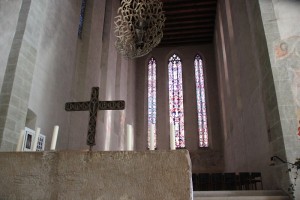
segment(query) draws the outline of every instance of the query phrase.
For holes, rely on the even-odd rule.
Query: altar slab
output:
[[[72,151],[50,152],[28,152],[24,153],[8,152],[0,152],[0,199],[25,199],[72,199],[123,200],[184,200],[192,200],[191,172],[191,164],[189,154],[187,150],[176,150],[174,151],[154,151],[136,152],[132,151],[112,152],[92,152]]]

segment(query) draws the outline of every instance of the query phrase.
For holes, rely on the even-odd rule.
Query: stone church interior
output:
[[[0,137],[0,164],[3,168],[0,173],[0,199],[17,199],[22,196],[28,199],[229,199],[300,199],[300,87],[300,1],[294,0],[92,0],[0,0]],[[117,186],[126,188],[119,191],[112,190]],[[154,188],[147,186],[154,183]]]

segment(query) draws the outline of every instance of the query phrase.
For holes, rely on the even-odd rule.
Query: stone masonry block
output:
[[[5,128],[4,131],[3,140],[10,142],[12,144],[17,144],[19,136],[20,130],[17,132],[14,131],[16,130],[11,130],[7,128]]]
[[[0,172],[0,196],[9,199],[13,198],[18,199],[70,199],[74,200],[81,199],[93,199],[110,200],[114,199],[127,200],[131,199],[142,200],[154,200],[158,199],[165,200],[192,200],[191,173],[191,165],[188,151],[184,150],[178,150],[176,151],[158,151],[136,152],[81,152],[77,151],[63,152],[41,152],[19,153],[0,153],[0,163],[2,164]]]
[[[8,105],[10,102],[10,98],[11,98],[10,94],[4,93],[0,95],[0,105],[1,107],[5,105]],[[3,110],[0,111],[3,112]]]
[[[10,142],[3,139],[2,138],[2,142],[0,147],[0,151],[5,151],[9,152],[10,151],[15,151],[16,147],[16,145]],[[1,198],[5,197],[5,195],[3,196],[1,196]]]
[[[12,119],[17,121],[23,119],[25,115],[25,119],[26,118],[26,114],[27,110],[26,111],[22,111],[19,109],[12,106],[9,106],[8,113],[8,117],[10,117]]]
[[[283,133],[283,136],[292,135],[296,135],[297,131],[297,120],[296,118],[294,119],[287,119],[281,120],[281,124]]]
[[[7,118],[6,121],[6,125],[5,126],[6,128],[11,130],[15,130],[15,128],[16,122],[14,120]]]
[[[2,120],[2,117],[5,122],[4,118],[5,119],[8,109],[8,108],[7,104],[6,106],[0,105],[0,120]]]
[[[15,107],[18,108],[19,108],[20,104],[20,98],[16,97],[17,96],[12,95],[10,100],[10,104]]]

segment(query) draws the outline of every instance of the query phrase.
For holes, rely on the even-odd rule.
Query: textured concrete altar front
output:
[[[191,167],[189,153],[185,150],[178,150],[176,151],[158,151],[136,152],[81,152],[77,151],[63,152],[44,152],[18,153],[12,152],[4,153],[0,153],[0,162],[1,166],[0,175],[0,199],[41,199],[45,200],[50,199],[72,199],[123,200],[158,200],[188,200],[192,199],[191,174]]]

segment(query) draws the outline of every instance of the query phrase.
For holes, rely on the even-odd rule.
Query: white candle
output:
[[[24,138],[25,131],[23,130],[21,130],[19,137],[19,138],[16,150],[16,151],[20,152],[18,151],[22,151],[22,149]]]
[[[35,136],[33,145],[31,149],[33,150],[31,151],[36,151],[38,142],[38,140],[40,132],[40,128],[36,128],[35,132]]]
[[[175,142],[175,133],[174,124],[172,123],[170,123],[170,148],[171,150],[175,150],[176,149]]]
[[[154,150],[154,132],[155,126],[156,125],[152,124],[150,126],[150,150]]]
[[[132,125],[128,124],[127,123],[126,134],[126,147],[128,151],[133,151],[133,129]]]
[[[55,125],[57,126],[54,126],[54,128],[52,138],[50,150],[55,150],[56,146],[58,133],[59,129],[59,126]]]

